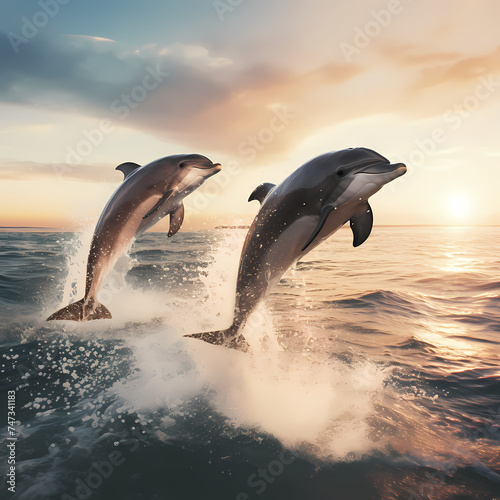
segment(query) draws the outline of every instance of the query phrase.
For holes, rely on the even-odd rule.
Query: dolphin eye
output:
[[[180,168],[184,168],[186,166],[186,162],[182,162],[178,165],[179,167]]]
[[[343,177],[345,175],[345,171],[343,169],[339,169],[336,173],[337,176],[339,177]]]

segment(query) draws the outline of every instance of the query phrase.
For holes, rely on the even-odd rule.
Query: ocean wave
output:
[[[0,297],[9,308],[0,326],[2,390],[16,388],[19,415],[19,499],[48,499],[85,492],[77,488],[96,476],[95,466],[109,461],[110,453],[119,452],[124,462],[97,487],[89,490],[93,498],[163,498],[166,491],[179,498],[205,498],[212,487],[219,498],[236,498],[239,493],[260,496],[247,480],[261,470],[280,470],[261,498],[324,498],[333,494],[343,498],[406,498],[431,484],[436,497],[493,498],[498,488],[498,408],[499,281],[487,277],[500,275],[496,256],[479,263],[483,239],[454,230],[452,243],[442,241],[442,234],[417,230],[380,228],[372,246],[341,252],[329,240],[309,255],[310,259],[289,272],[252,317],[244,332],[253,350],[252,356],[181,337],[185,333],[228,327],[232,319],[236,273],[244,232],[177,234],[174,241],[163,234],[144,234],[102,287],[105,300],[114,318],[84,323],[43,321],[53,310],[81,296],[91,232],[80,235],[0,235],[8,244],[0,273]],[[456,268],[470,253],[469,268],[463,276]]]

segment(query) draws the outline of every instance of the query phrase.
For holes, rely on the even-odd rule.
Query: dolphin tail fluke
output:
[[[85,304],[84,299],[73,303],[57,311],[47,318],[47,321],[57,320],[86,321],[98,319],[111,319],[112,316],[109,310],[102,304],[97,301],[94,301],[90,304]]]
[[[249,345],[242,334],[238,335],[239,326],[232,325],[231,327],[225,330],[198,333],[186,335],[183,337],[198,339],[216,345],[222,345],[222,346],[247,352],[249,348]]]

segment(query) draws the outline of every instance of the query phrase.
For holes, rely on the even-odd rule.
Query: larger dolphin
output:
[[[47,320],[65,320],[84,321],[111,317],[110,311],[103,305],[99,303],[96,297],[104,277],[114,265],[119,256],[127,250],[133,238],[153,225],[166,215],[170,213],[170,225],[168,236],[172,236],[180,229],[184,216],[183,198],[200,186],[206,179],[221,170],[220,164],[214,164],[204,156],[196,154],[175,155],[162,158],[143,166],[132,163],[121,164],[116,169],[122,171],[125,177],[123,182],[110,198],[101,215],[94,232],[87,265],[85,294],[84,298],[52,314]]]
[[[246,341],[238,333],[250,314],[265,295],[279,280],[285,271],[292,265],[349,221],[354,237],[353,245],[357,247],[367,239],[372,229],[373,216],[368,199],[385,185],[406,172],[406,167],[403,163],[392,164],[384,157],[372,150],[364,148],[351,148],[321,155],[309,161],[294,172],[277,186],[268,183],[258,186],[249,197],[249,201],[260,200],[261,207],[247,234],[241,255],[237,280],[234,319],[232,325],[227,330],[186,335],[214,344],[225,345],[246,350]]]

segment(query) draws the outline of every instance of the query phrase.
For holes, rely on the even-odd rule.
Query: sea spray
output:
[[[61,307],[81,298],[85,291],[86,265],[93,233],[93,226],[85,226],[78,232],[73,234],[73,238],[66,241],[63,249],[63,253],[66,258],[66,269],[67,273],[65,278],[63,292],[60,304]]]
[[[126,275],[137,263],[136,258],[132,257],[130,251],[119,257],[113,268],[107,274],[97,295],[98,300],[110,308],[113,318],[106,321],[114,327],[124,324],[129,321],[144,321],[148,322],[155,318],[162,318],[166,311],[166,303],[170,297],[157,291],[153,286],[145,294],[143,290],[135,290],[133,286],[127,282]],[[74,234],[74,237],[66,242],[63,250],[66,257],[66,274],[63,287],[62,300],[51,308],[56,309],[61,304],[68,304],[84,296],[85,290],[85,284],[88,256],[93,234],[93,226],[86,226],[79,232]],[[102,327],[102,322],[91,322],[87,325],[77,327],[82,331],[98,332]],[[75,330],[75,325],[66,324],[70,329]]]
[[[163,233],[144,234],[132,248],[133,265],[112,300],[114,319],[85,323],[46,323],[44,312],[50,300],[61,300],[68,254],[63,254],[63,244],[71,235],[46,233],[3,234],[2,268],[3,342],[0,367],[5,386],[16,388],[19,413],[19,499],[59,499],[65,494],[75,497],[81,482],[93,484],[92,498],[144,498],[144,484],[151,488],[150,497],[205,498],[209,490],[214,498],[258,497],[299,499],[333,493],[340,498],[396,498],[453,497],[496,498],[498,490],[498,323],[498,249],[500,233],[493,228],[377,228],[367,246],[352,251],[348,229],[317,248],[276,286],[244,329],[254,352],[245,354],[181,337],[199,327],[226,326],[232,318],[235,273],[245,232],[180,233],[170,240]],[[94,463],[103,464],[117,451],[126,461],[96,488]],[[254,486],[261,471],[269,474],[265,494]],[[291,453],[297,458],[284,466],[277,462]],[[462,251],[474,258],[463,267]],[[83,273],[88,247],[81,257]]]
[[[369,423],[373,410],[373,400],[383,389],[389,373],[384,368],[368,361],[353,364],[333,359],[325,359],[321,353],[317,359],[312,352],[284,352],[278,341],[272,315],[262,304],[249,319],[243,331],[252,347],[252,352],[247,354],[180,337],[180,332],[206,325],[211,328],[223,327],[231,322],[237,260],[241,249],[242,235],[230,234],[224,237],[214,249],[213,259],[201,280],[206,291],[201,299],[194,298],[190,310],[176,310],[176,321],[169,321],[167,314],[163,325],[150,329],[150,333],[128,341],[128,346],[133,348],[137,376],[115,388],[128,407],[141,414],[156,411],[161,408],[172,416],[182,408],[190,407],[195,399],[203,399],[234,428],[246,428],[272,435],[289,448],[301,448],[318,457],[340,459],[369,452],[376,445],[369,437]]]

